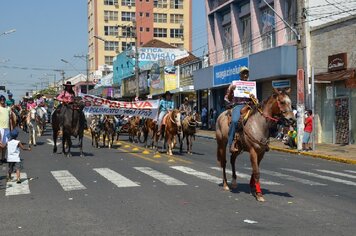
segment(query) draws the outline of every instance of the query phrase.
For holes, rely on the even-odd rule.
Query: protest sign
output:
[[[257,97],[256,84],[256,82],[254,81],[243,81],[239,80],[241,81],[233,81],[233,85],[237,86],[236,87],[236,89],[234,91],[234,97],[238,97],[240,98],[244,97],[248,98],[249,96],[249,94],[253,94],[256,98]]]

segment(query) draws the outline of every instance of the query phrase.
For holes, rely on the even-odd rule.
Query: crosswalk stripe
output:
[[[186,185],[185,183],[181,181],[167,175],[152,169],[153,168],[147,167],[135,167],[133,168],[156,179],[162,182],[167,185]]]
[[[218,184],[222,183],[222,179],[219,178],[215,176],[213,176],[204,172],[197,171],[191,168],[183,166],[170,166],[170,168],[180,171],[189,175],[195,176],[196,177],[200,179],[206,180],[213,183]]]
[[[96,169],[92,169],[114,184],[118,187],[120,188],[123,187],[135,187],[140,186],[140,185],[123,176],[116,172],[108,168],[94,168]]]
[[[20,177],[22,182],[20,183],[22,184],[18,184],[14,181],[8,182],[6,183],[6,187],[5,196],[19,195],[26,194],[30,194],[29,183],[28,184],[27,174],[25,173],[21,173]]]
[[[313,177],[317,178],[324,179],[334,182],[340,183],[353,186],[356,186],[356,183],[351,181],[341,179],[334,177],[325,176],[309,172],[294,169],[284,168],[280,168],[283,170],[292,172],[302,174]]]
[[[356,176],[348,174],[338,172],[327,170],[316,169],[317,171],[330,174],[336,175],[344,177],[356,179]]]
[[[287,180],[293,181],[308,185],[315,186],[325,186],[328,184],[325,184],[309,180],[293,176],[288,175],[278,172],[267,170],[260,170],[261,173],[277,177],[283,178]],[[247,169],[251,170],[251,168],[244,168]]]
[[[79,182],[78,179],[73,176],[69,171],[65,170],[60,170],[58,171],[51,171],[51,173],[53,176],[61,186],[65,192],[66,191],[81,190],[86,189],[86,187]]]
[[[283,184],[271,181],[266,180],[261,178],[260,181],[262,184],[269,185],[281,185]],[[251,177],[252,176],[247,174],[236,172],[236,176],[240,178],[250,180]],[[221,171],[221,168],[219,167],[212,167],[210,168],[218,171]],[[227,173],[231,173],[231,170],[227,169],[226,168]]]
[[[356,175],[356,171],[350,170],[343,170],[346,172],[351,173],[355,173]]]

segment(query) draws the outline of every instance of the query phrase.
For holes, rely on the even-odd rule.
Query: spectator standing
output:
[[[208,111],[206,107],[207,106],[203,106],[201,114],[202,120],[203,125],[202,123],[202,125],[203,129],[207,127],[208,125]]]
[[[8,182],[12,180],[11,174],[16,170],[16,183],[20,184],[21,182],[20,175],[20,171],[22,167],[21,162],[20,153],[20,149],[29,151],[32,149],[28,148],[25,148],[19,140],[17,140],[18,134],[18,133],[17,129],[15,129],[10,132],[10,136],[11,140],[7,142],[7,144],[0,143],[0,147],[4,148],[7,147],[7,157],[8,167],[9,165],[7,178]]]
[[[313,119],[312,112],[311,110],[307,110],[306,113],[304,132],[303,139],[303,150],[306,151],[312,150],[310,143],[310,139],[313,128],[312,123],[313,123]]]
[[[4,144],[4,145],[7,143],[9,134],[11,129],[10,124],[10,107],[6,107],[5,102],[7,101],[6,100],[5,96],[1,95],[0,96],[0,142]],[[6,147],[2,148],[1,147],[0,165],[1,165],[6,161],[5,159]]]

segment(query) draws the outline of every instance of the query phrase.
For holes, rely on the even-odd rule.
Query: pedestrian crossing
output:
[[[132,167],[132,171],[136,171],[135,176],[141,175],[138,177],[133,177],[136,179],[131,179],[115,170],[108,168],[94,168],[89,170],[102,178],[102,181],[106,181],[114,185],[119,189],[134,187],[142,187],[144,184],[137,182],[141,177],[148,178],[152,178],[153,181],[157,181],[166,186],[186,186],[193,185],[186,181],[182,181],[178,176],[180,175],[192,177],[208,183],[218,184],[222,183],[221,170],[219,167],[213,167],[205,168],[205,172],[202,168],[197,169],[185,166],[175,166],[163,167],[163,170],[158,170],[152,167],[146,167]],[[299,184],[313,186],[324,187],[330,184],[338,184],[352,186],[356,186],[356,171],[350,170],[345,170],[339,171],[320,169],[314,169],[309,171],[289,168],[280,168],[276,170],[271,170],[261,169],[260,171],[265,179],[261,178],[261,185],[278,186],[287,185],[293,182]],[[87,190],[89,184],[82,179],[75,177],[69,170],[55,170],[50,172],[56,183],[66,192]],[[26,173],[21,173],[21,178],[22,182],[18,184],[14,181],[7,181],[6,185],[5,196],[25,195],[31,193],[30,188],[29,181]],[[242,179],[248,182],[250,178],[251,168],[246,166],[243,170],[239,169],[236,174],[240,183]],[[231,174],[231,170],[226,169],[227,174]],[[272,177],[273,181],[268,179]],[[147,184],[147,181],[142,181]]]

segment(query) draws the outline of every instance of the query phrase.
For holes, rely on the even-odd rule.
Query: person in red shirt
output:
[[[312,112],[311,110],[307,110],[306,113],[305,123],[303,139],[303,150],[306,151],[312,150],[312,149],[309,142],[310,140],[311,134],[313,130],[313,119]]]

